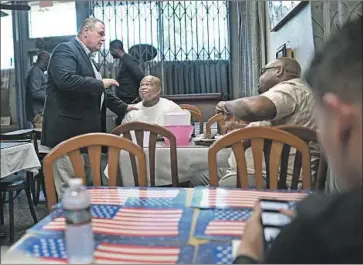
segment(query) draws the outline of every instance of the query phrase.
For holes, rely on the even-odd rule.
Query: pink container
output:
[[[190,125],[176,125],[174,126],[165,126],[165,128],[172,132],[175,135],[176,139],[176,145],[179,146],[188,145],[192,134],[194,129],[194,126]],[[164,140],[167,145],[169,145],[170,144],[168,139],[165,137],[164,136]]]

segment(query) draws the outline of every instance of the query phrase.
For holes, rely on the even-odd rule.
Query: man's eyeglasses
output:
[[[276,69],[280,68],[280,66],[275,66],[277,67],[265,67],[260,70],[260,74],[263,75],[267,70]]]

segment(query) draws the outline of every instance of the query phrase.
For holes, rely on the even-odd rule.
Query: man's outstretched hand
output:
[[[105,89],[110,87],[113,86],[119,86],[119,84],[116,80],[112,79],[104,79],[102,80],[103,84],[103,85]]]
[[[223,127],[223,129],[224,129],[226,133],[228,133],[235,130],[239,129],[244,128],[248,125],[247,123],[243,123],[236,121],[227,121]]]
[[[138,109],[134,104],[130,104],[129,106],[128,104],[127,111],[135,110],[139,110]]]

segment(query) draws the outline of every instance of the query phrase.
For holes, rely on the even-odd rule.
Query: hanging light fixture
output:
[[[53,1],[49,1],[43,0],[44,1],[39,1],[39,7],[42,8],[52,7],[54,5]]]

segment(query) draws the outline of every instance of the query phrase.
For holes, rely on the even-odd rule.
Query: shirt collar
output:
[[[92,53],[81,40],[77,37],[75,37],[76,41],[78,41],[78,42],[82,47],[86,53],[87,55],[90,59],[94,59],[95,55],[95,53]]]

